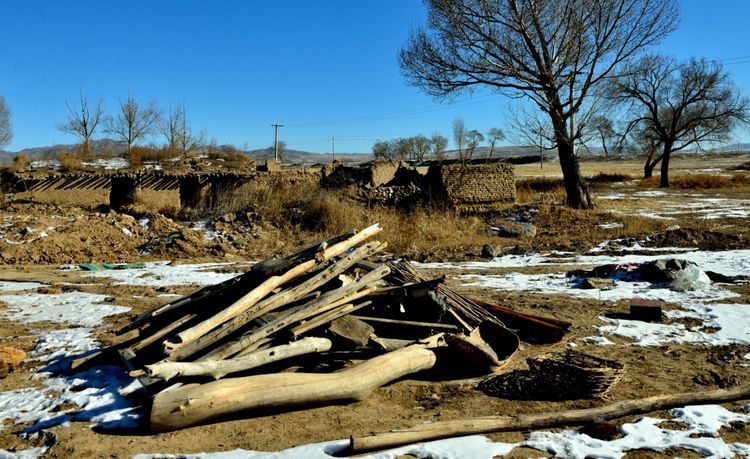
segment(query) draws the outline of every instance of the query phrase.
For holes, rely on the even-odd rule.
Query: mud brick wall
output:
[[[358,165],[347,165],[335,162],[331,164],[324,166],[322,170],[321,184],[326,187],[337,188],[335,187],[358,186],[372,188],[387,184],[393,180],[401,164],[399,161],[373,161]]]
[[[484,212],[496,210],[509,202],[515,201],[516,195],[514,165],[506,163],[496,163],[481,165],[440,165],[430,167],[425,179],[431,198],[463,212]]]

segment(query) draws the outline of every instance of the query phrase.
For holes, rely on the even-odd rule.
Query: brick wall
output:
[[[516,195],[514,165],[506,163],[496,163],[481,165],[445,165],[431,166],[426,176],[426,181],[429,192],[433,200],[441,201],[449,206],[465,212],[482,212],[495,210],[507,203],[515,201]]]

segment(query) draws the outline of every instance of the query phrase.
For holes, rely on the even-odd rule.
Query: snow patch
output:
[[[8,305],[2,313],[12,320],[22,323],[48,322],[65,323],[87,327],[93,327],[101,324],[104,318],[113,315],[127,312],[130,308],[102,303],[109,297],[105,295],[73,291],[59,294],[30,294],[6,295],[0,296],[0,300]]]
[[[98,271],[87,273],[86,276],[92,277],[112,279],[115,285],[160,286],[195,285],[210,285],[222,282],[238,275],[237,273],[217,273],[209,270],[231,265],[234,263],[212,263],[196,264],[170,265],[169,260],[160,262],[147,262],[144,268],[117,270]]]

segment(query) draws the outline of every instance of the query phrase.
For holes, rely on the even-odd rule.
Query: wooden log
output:
[[[350,238],[326,248],[316,255],[315,259],[302,262],[283,274],[276,276],[271,276],[247,294],[228,307],[220,311],[210,318],[188,329],[178,333],[175,341],[165,343],[166,349],[179,347],[196,339],[225,322],[241,314],[257,303],[278,287],[298,277],[312,269],[316,265],[331,259],[358,245],[368,238],[380,232],[381,228],[376,224],[361,231]]]
[[[176,335],[176,339],[164,342],[165,350],[170,352],[188,343],[193,341],[223,323],[235,317],[254,305],[262,299],[271,293],[278,287],[300,276],[315,267],[318,262],[314,260],[308,260],[297,265],[280,275],[271,276],[238,300],[226,308],[221,310],[209,318],[187,329],[180,332]]]
[[[348,294],[340,299],[321,301],[317,300],[307,307],[301,307],[290,312],[246,335],[235,341],[231,342],[212,351],[198,360],[216,360],[225,359],[243,351],[248,347],[254,345],[261,340],[267,339],[273,334],[278,332],[292,325],[315,315],[324,313],[354,300],[368,295],[374,291],[376,287],[369,287],[362,290]]]
[[[441,421],[425,424],[402,430],[362,437],[351,437],[348,453],[357,454],[369,451],[386,449],[413,443],[451,437],[507,431],[516,431],[554,427],[578,425],[596,420],[600,422],[628,416],[690,405],[728,402],[750,398],[750,384],[729,389],[661,395],[639,399],[625,400],[594,408],[527,414],[518,414],[514,416],[490,416],[448,421]]]
[[[356,305],[350,304],[343,305],[335,309],[302,322],[291,330],[291,335],[296,338],[298,336],[311,330],[348,315],[355,311],[372,304],[372,302],[368,300]]]
[[[435,353],[421,345],[414,345],[369,360],[338,372],[326,374],[294,373],[281,373],[226,379],[204,384],[193,384],[158,393],[153,401],[150,417],[151,431],[155,433],[175,430],[210,421],[234,413],[256,410],[285,408],[318,404],[355,401],[362,400],[376,388],[406,375],[431,368],[436,362]]]
[[[414,321],[400,320],[384,318],[364,316],[351,316],[368,323],[383,324],[402,326],[424,328],[450,332],[459,332],[459,327],[450,324],[434,323]]]
[[[241,351],[254,343],[256,339],[264,338],[289,326],[347,303],[372,293],[376,288],[372,285],[387,275],[390,271],[386,265],[367,274],[360,279],[335,290],[327,292],[316,299],[256,330],[252,334],[230,343],[223,345],[200,359],[223,359],[231,356]]]
[[[118,335],[142,326],[160,316],[176,312],[187,307],[197,301],[220,294],[230,288],[239,285],[250,285],[255,286],[267,276],[286,270],[292,263],[288,260],[269,259],[256,264],[247,272],[215,285],[207,286],[189,295],[142,313],[130,322],[116,331]]]
[[[167,359],[173,361],[183,360],[203,350],[225,338],[243,327],[255,318],[298,300],[298,299],[325,284],[349,268],[358,261],[384,249],[388,245],[375,241],[358,248],[332,265],[306,281],[297,286],[269,297],[213,330],[195,340],[191,343],[166,350],[169,355]]]
[[[160,378],[168,381],[176,377],[210,376],[217,380],[229,374],[245,371],[271,363],[306,354],[329,351],[331,347],[331,341],[324,338],[307,337],[295,342],[258,351],[234,359],[219,361],[189,362],[163,362],[145,366],[147,375],[152,378]],[[138,376],[131,371],[131,376]]]

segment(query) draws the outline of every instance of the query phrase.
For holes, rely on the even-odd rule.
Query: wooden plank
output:
[[[370,336],[374,333],[374,328],[365,322],[351,315],[346,315],[331,322],[328,331],[341,338],[354,344],[354,345],[364,347],[369,342]]]

